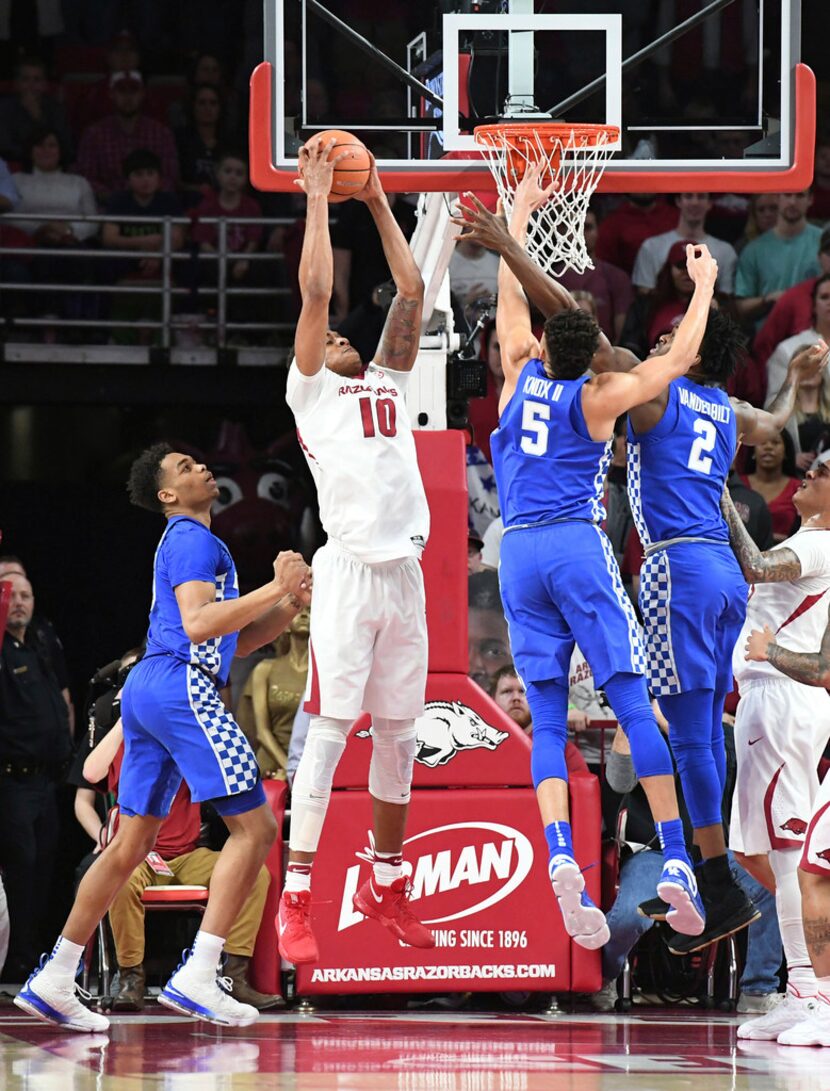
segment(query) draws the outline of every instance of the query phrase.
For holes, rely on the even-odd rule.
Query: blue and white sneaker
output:
[[[31,974],[26,983],[14,999],[14,1003],[17,1007],[45,1023],[80,1032],[102,1032],[109,1029],[110,1024],[108,1019],[86,1008],[78,999],[77,992],[88,999],[89,995],[82,992],[73,979],[67,980],[49,970],[49,957],[44,954],[37,969]]]
[[[591,950],[604,946],[610,938],[610,933],[604,914],[591,900],[585,889],[584,877],[574,857],[563,854],[552,857],[549,864],[549,873],[552,885],[560,907],[566,932],[579,946]]]
[[[247,1026],[255,1022],[259,1016],[258,1010],[252,1006],[238,1002],[229,994],[233,984],[229,979],[217,977],[207,981],[200,975],[195,974],[190,968],[189,959],[190,951],[185,951],[181,963],[158,997],[159,1003],[180,1013],[202,1021],[228,1026]]]
[[[665,860],[660,880],[657,885],[658,896],[671,906],[665,917],[666,922],[677,932],[689,936],[699,936],[704,930],[706,922],[706,915],[693,868],[687,861],[679,858]]]

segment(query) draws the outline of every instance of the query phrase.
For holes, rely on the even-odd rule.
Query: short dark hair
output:
[[[747,339],[740,326],[720,309],[710,309],[706,327],[699,351],[700,361],[699,369],[706,378],[714,382],[723,383],[735,373],[746,355]]]
[[[0,564],[18,564],[22,567],[25,567],[22,561],[18,556],[10,554],[0,555]]]
[[[544,325],[544,338],[547,349],[549,373],[555,378],[568,380],[580,378],[590,367],[593,357],[599,345],[600,327],[591,315],[580,309],[575,309],[557,313],[547,319]]]
[[[160,174],[161,172],[161,163],[160,156],[148,149],[140,148],[134,150],[127,155],[123,161],[122,168],[123,174],[126,179],[129,175],[140,170],[154,170]]]
[[[160,513],[164,512],[164,507],[157,495],[160,488],[161,464],[164,458],[174,450],[170,443],[160,442],[144,450],[131,465],[127,486],[128,495],[131,503],[150,511]]]
[[[511,663],[498,669],[490,678],[489,690],[488,691],[491,697],[495,696],[500,680],[505,677],[511,677],[521,679],[515,666]]]
[[[247,167],[248,161],[248,153],[244,149],[234,146],[227,146],[220,148],[216,155],[216,162],[217,166],[227,159],[234,159],[243,162]]]
[[[468,606],[472,608],[491,610],[503,613],[503,609],[500,592],[498,574],[491,569],[471,574],[468,578]]]
[[[65,158],[64,149],[60,135],[56,128],[47,124],[42,124],[31,129],[26,138],[24,148],[24,162],[31,169],[33,164],[32,160],[33,150],[51,136],[55,137],[60,149],[59,165],[63,167]]]

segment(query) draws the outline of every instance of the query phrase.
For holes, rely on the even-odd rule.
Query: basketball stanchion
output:
[[[514,121],[480,126],[474,130],[475,140],[484,153],[508,219],[512,211],[516,186],[520,183],[529,167],[541,164],[540,184],[545,188],[553,184],[553,192],[549,200],[532,214],[527,229],[526,250],[544,270],[558,276],[569,268],[580,273],[594,266],[584,244],[584,223],[590,200],[599,183],[609,158],[618,145],[619,130],[616,126],[596,124],[567,124],[551,122],[518,123]]]

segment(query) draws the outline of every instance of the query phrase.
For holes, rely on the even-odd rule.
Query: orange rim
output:
[[[494,146],[507,142],[515,151],[532,140],[537,140],[544,144],[551,145],[556,144],[565,145],[573,138],[574,146],[580,147],[596,146],[617,140],[619,136],[618,126],[599,124],[573,124],[554,122],[541,123],[498,123],[475,127],[474,134],[477,142]]]

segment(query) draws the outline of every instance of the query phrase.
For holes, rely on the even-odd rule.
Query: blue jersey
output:
[[[556,380],[548,376],[540,359],[529,359],[520,375],[515,392],[501,415],[499,425],[491,439],[491,450],[505,530],[515,527],[578,519],[599,524],[606,517],[601,498],[605,476],[610,462],[612,442],[596,442],[589,435],[581,406],[582,389],[590,376],[574,380]]]
[[[203,523],[185,516],[175,516],[170,519],[157,548],[154,563],[153,593],[146,656],[167,655],[186,663],[196,664],[213,675],[220,687],[226,683],[238,638],[237,633],[210,639],[200,644],[193,644],[185,632],[175,592],[175,587],[190,581],[206,582],[214,585],[216,602],[239,597],[237,573],[228,549]]]
[[[736,427],[735,412],[725,391],[719,388],[701,385],[683,376],[670,384],[666,410],[660,422],[647,433],[638,436],[628,424],[628,453],[627,486],[632,513],[643,546],[673,538],[696,537],[725,542],[729,540],[728,530],[720,508],[721,497],[736,450]]]

